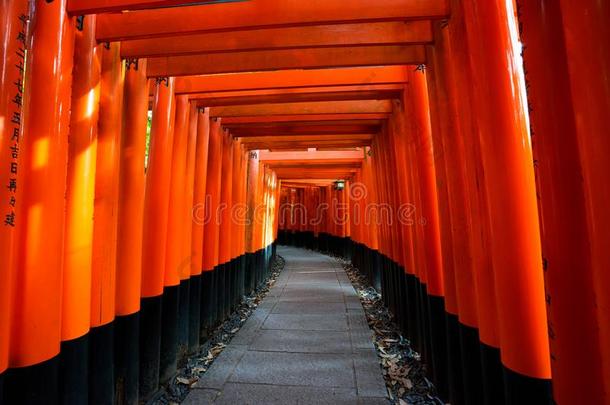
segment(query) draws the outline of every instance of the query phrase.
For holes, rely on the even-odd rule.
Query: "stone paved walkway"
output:
[[[267,296],[187,397],[183,404],[373,404],[389,404],[380,366],[372,341],[372,333],[367,324],[363,310],[357,295],[341,265],[325,255],[293,247],[278,247],[278,253],[286,259],[285,268]]]

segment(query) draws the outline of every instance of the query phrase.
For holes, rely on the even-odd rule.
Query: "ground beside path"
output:
[[[389,404],[378,357],[372,342],[372,333],[369,328],[359,299],[340,263],[325,255],[303,249],[280,246],[277,251],[285,260],[285,267],[266,297],[195,386],[183,403],[188,405],[207,404]]]

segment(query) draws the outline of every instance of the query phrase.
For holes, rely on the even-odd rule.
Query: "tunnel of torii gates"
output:
[[[421,357],[440,397],[455,404],[609,404],[610,372],[610,54],[610,2],[593,0],[508,0],[486,1],[434,0],[254,0],[230,3],[183,0],[2,0],[0,132],[0,403],[135,404],[148,399],[175,374],[179,365],[239,303],[268,278],[276,243],[294,244],[345,256],[370,280]],[[149,147],[146,142],[149,110],[152,116]]]

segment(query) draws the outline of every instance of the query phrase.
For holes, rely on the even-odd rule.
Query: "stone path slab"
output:
[[[182,403],[191,405],[210,404],[353,404],[357,405],[389,403],[379,361],[372,342],[372,336],[356,293],[343,269],[330,257],[307,250],[281,246],[277,251],[286,261],[285,268],[267,296]]]

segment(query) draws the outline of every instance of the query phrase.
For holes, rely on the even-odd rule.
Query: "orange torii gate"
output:
[[[176,374],[177,366],[250,294],[268,278],[277,240],[345,256],[366,275],[424,361],[441,398],[455,404],[610,403],[609,305],[606,291],[610,233],[608,172],[610,91],[609,4],[600,1],[478,2],[447,0],[351,0],[209,2],[184,0],[35,0],[7,0],[0,4],[2,70],[0,76],[0,190],[0,403],[136,403],[149,400]],[[294,224],[295,208],[306,207],[306,217]]]

